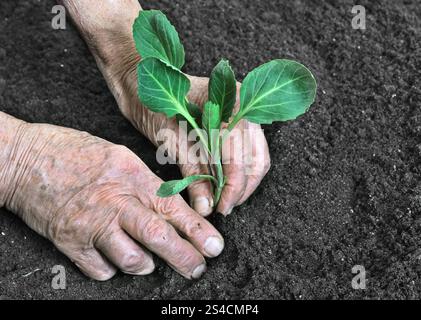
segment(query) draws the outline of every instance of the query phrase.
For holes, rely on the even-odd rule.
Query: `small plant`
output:
[[[221,159],[221,147],[224,140],[240,120],[244,119],[257,124],[270,124],[274,121],[284,121],[291,120],[306,112],[315,99],[316,89],[316,81],[308,69],[295,61],[282,59],[273,60],[256,68],[245,77],[240,90],[240,110],[233,116],[237,88],[235,76],[227,60],[221,60],[211,73],[208,90],[209,101],[204,105],[203,110],[186,99],[190,86],[190,80],[181,70],[185,62],[185,53],[176,30],[163,13],[156,10],[141,11],[133,26],[133,33],[136,47],[142,59],[138,66],[138,93],[141,103],[152,111],[163,113],[170,118],[176,116],[178,120],[185,120],[196,133],[208,155],[210,171],[213,175],[196,175],[163,183],[156,194],[161,197],[167,197],[179,193],[194,181],[206,179],[211,181],[214,189],[214,204],[218,204],[225,181]],[[223,122],[228,123],[227,131],[221,135],[221,126]]]

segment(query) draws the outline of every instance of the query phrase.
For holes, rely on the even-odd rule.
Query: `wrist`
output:
[[[57,2],[63,4],[95,57],[95,59],[105,66],[113,66],[125,60],[125,52],[130,52],[131,46],[133,42],[132,38],[132,26],[142,8],[137,0],[57,0]]]
[[[137,0],[92,0],[88,1],[84,0],[57,0],[58,3],[64,6],[78,29],[82,32],[83,36],[87,35],[93,37],[97,36],[97,33],[122,31],[125,32],[131,32],[133,22],[142,8]]]
[[[51,186],[48,181],[48,176],[55,165],[55,158],[57,154],[62,154],[66,148],[66,143],[60,137],[59,127],[41,124],[31,124],[0,113],[0,207],[4,207],[18,216],[40,234],[47,236],[48,221],[50,221],[54,213],[51,209],[51,203],[57,204],[53,193],[47,191]],[[51,149],[55,145],[59,145],[62,149]]]
[[[135,101],[126,101],[128,96],[126,93],[131,91],[131,96],[137,96],[137,86],[135,86],[137,77],[136,72],[137,64],[140,59],[134,44],[132,32],[132,25],[142,9],[138,0],[57,0],[57,2],[65,6],[75,25],[79,30],[86,42],[96,61],[99,68],[107,82],[110,89],[117,101],[120,109],[125,116],[132,122],[134,122],[133,108],[127,108]]]
[[[4,207],[23,218],[23,212],[29,213],[34,204],[30,196],[37,194],[34,189],[35,182],[43,180],[43,175],[40,169],[42,163],[49,154],[53,154],[49,148],[50,145],[55,138],[53,126],[38,124],[30,124],[12,117],[0,112],[0,207]]]
[[[14,192],[13,177],[15,176],[16,162],[19,162],[18,157],[19,152],[17,147],[25,130],[26,130],[27,123],[10,116],[4,113],[0,112],[0,207],[4,207]]]

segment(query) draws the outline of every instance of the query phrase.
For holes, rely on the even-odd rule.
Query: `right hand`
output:
[[[47,125],[21,124],[17,130],[12,147],[1,152],[8,152],[8,162],[2,169],[7,188],[3,196],[5,205],[9,210],[16,213],[33,229],[49,239],[89,277],[99,280],[109,280],[116,272],[117,268],[126,273],[145,276],[154,270],[154,263],[150,252],[157,254],[179,273],[188,279],[198,279],[206,269],[205,257],[214,257],[220,254],[224,246],[222,236],[210,223],[189,207],[179,195],[168,198],[157,198],[156,192],[162,182],[137,156],[125,147],[113,144],[83,132]]]
[[[183,130],[179,130],[178,122],[173,118],[169,119],[163,113],[155,113],[140,104],[138,96],[137,73],[136,69],[140,58],[134,44],[132,26],[141,9],[138,0],[100,0],[94,1],[72,0],[58,0],[61,4],[65,5],[79,30],[85,39],[123,114],[139,131],[158,147],[162,145],[165,139],[161,133],[172,132],[171,137],[166,144],[169,157],[177,160],[183,177],[200,174],[209,174],[208,164],[191,161],[189,154],[193,149],[195,141],[189,141],[187,136]],[[270,168],[270,158],[268,145],[260,125],[254,124],[242,119],[231,134],[222,148],[222,160],[224,164],[224,173],[227,179],[226,183],[216,210],[225,215],[229,214],[235,207],[245,202],[256,189]],[[192,207],[203,216],[209,216],[214,210],[213,195],[211,184],[206,180],[199,180],[189,185],[187,189]],[[189,100],[201,106],[207,101],[208,89],[208,78],[190,76],[191,84],[191,89],[189,93]],[[239,89],[238,94],[235,110],[239,110]],[[187,145],[187,150],[180,149],[180,145]]]

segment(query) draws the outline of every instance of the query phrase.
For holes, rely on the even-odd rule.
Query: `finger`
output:
[[[249,168],[246,173],[247,179],[247,184],[243,195],[238,204],[244,203],[252,194],[257,188],[269,170],[270,168],[270,155],[268,145],[265,137],[260,125],[250,123],[248,132],[251,140],[251,148],[252,152],[251,157],[251,164]]]
[[[127,204],[126,209],[122,213],[120,217],[120,224],[122,228],[143,245],[166,261],[169,265],[186,278],[191,279],[198,279],[206,270],[206,264],[202,255],[188,242],[180,237],[172,226],[160,217],[159,215],[135,201],[133,201]]]
[[[210,215],[213,211],[214,202],[213,201],[212,189],[210,181],[206,180],[198,180],[189,185],[188,190],[189,197],[192,208],[201,215],[206,216]],[[205,174],[209,174],[208,170],[206,169],[204,165],[180,165],[180,169],[183,177],[187,177],[193,175]]]
[[[193,207],[196,212],[203,216],[208,216],[213,212],[214,204],[211,183],[205,180],[200,180],[188,186],[188,192],[191,206]],[[207,99],[207,90],[209,78],[189,76],[190,81],[194,84],[188,94],[189,101],[194,101],[198,106],[203,106]],[[184,177],[196,174],[209,174],[209,171],[205,165],[207,160],[205,159],[201,166],[186,166],[180,169]]]
[[[247,178],[245,172],[245,166],[243,154],[243,127],[239,127],[231,131],[231,132],[227,140],[224,144],[222,150],[222,157],[224,174],[226,177],[226,183],[222,192],[220,200],[217,209],[217,211],[225,215],[230,214],[233,208],[238,204],[244,193],[247,181]],[[240,125],[244,126],[244,120]]]
[[[75,254],[73,256],[68,254],[70,258],[75,264],[84,274],[93,279],[100,281],[105,281],[110,279],[114,276],[117,271],[114,266],[106,260],[104,258],[97,250],[93,248],[89,248]]]
[[[174,196],[169,198],[157,198],[154,202],[155,205],[154,210],[162,215],[165,220],[167,221],[183,234],[183,236],[199,250],[201,254],[207,257],[216,257],[223,251],[224,245],[224,240],[220,233],[213,227],[211,223],[191,209],[184,201],[181,196]]]
[[[95,246],[99,250],[116,266],[124,273],[136,275],[146,275],[152,273],[154,270],[155,266],[151,255],[144,250],[137,244],[121,229],[114,230],[116,231],[111,231],[97,239]]]
[[[195,132],[190,132],[189,135],[182,135],[179,140],[186,139],[185,143],[188,148],[179,148],[178,161],[181,172],[184,178],[185,177],[202,174],[209,174],[206,166],[208,162],[206,153],[202,146],[199,142],[195,142],[196,140]],[[191,205],[197,212],[203,216],[206,216],[212,213],[213,209],[213,196],[210,182],[206,180],[199,180],[187,186]]]
[[[200,143],[196,143],[194,132],[188,133],[187,123],[184,121],[179,123],[173,122],[168,123],[167,129],[160,131],[157,140],[163,141],[163,145],[158,150],[157,156],[160,157],[160,150],[165,150],[171,159],[176,159],[183,177],[187,177],[192,175],[205,174],[209,174],[206,165],[207,161],[205,152]],[[213,199],[211,185],[207,180],[199,180],[188,186],[188,191],[192,207],[199,213],[204,216],[209,215],[213,210]],[[163,164],[168,157],[164,153],[162,158],[164,162],[158,161]]]
[[[200,106],[203,106],[208,100],[208,90],[209,78],[205,77],[190,76],[189,74],[189,79],[192,84],[191,89],[188,93],[188,100],[191,101]]]
[[[155,212],[159,214],[167,221],[178,230],[204,255],[208,257],[214,257],[220,254],[224,247],[224,240],[218,231],[204,218],[186,204],[180,195],[164,198],[156,196],[156,192],[162,183],[162,180],[152,173],[148,176],[139,176],[137,185],[144,191],[137,194],[143,206],[150,208]]]

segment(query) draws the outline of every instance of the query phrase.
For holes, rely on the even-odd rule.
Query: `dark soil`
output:
[[[406,298],[421,299],[421,4],[419,0],[386,1],[372,0],[359,1],[367,10],[367,30],[354,30],[351,26],[353,1],[200,0],[190,1],[144,1],[145,9],[153,6],[166,12],[179,30],[187,52],[187,73],[206,76],[222,56],[231,61],[240,79],[255,66],[274,58],[291,58],[306,64],[316,75],[319,85],[318,98],[311,111],[297,121],[265,127],[273,162],[271,170],[261,186],[248,202],[227,218],[211,218],[226,240],[226,249],[220,257],[209,261],[209,271],[199,282],[192,282],[184,279],[160,261],[153,276],[136,277],[120,274],[108,282],[100,283],[87,279],[50,243],[33,232],[9,212],[0,210],[0,298],[141,299],[277,298],[287,299],[332,298]],[[65,30],[55,31],[51,26],[53,0],[1,0],[0,5],[0,110],[30,122],[45,122],[83,130],[131,148],[156,172],[165,179],[173,177],[173,167],[160,167],[155,161],[154,149],[121,115],[87,48],[72,25]],[[59,263],[67,268],[68,289],[59,291],[51,289],[51,268]],[[367,271],[367,290],[354,290],[351,285],[353,265],[363,265]]]

